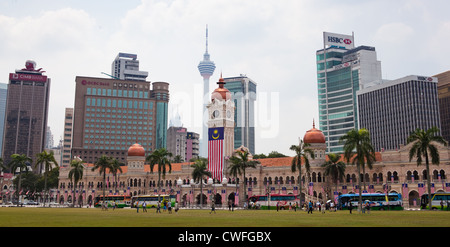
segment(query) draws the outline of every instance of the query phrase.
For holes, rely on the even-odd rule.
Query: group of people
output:
[[[308,204],[304,204],[304,207],[307,208],[307,212],[312,214],[315,207],[319,212],[324,213],[327,211],[336,211],[336,209],[335,205],[333,201],[329,201],[325,203],[317,201],[315,204],[310,200]]]
[[[161,207],[163,208],[163,212],[169,211],[167,212],[170,214],[172,214],[172,203],[168,201],[163,201],[161,204],[161,201],[158,201],[156,208],[156,213],[161,213]],[[139,205],[139,201],[136,201],[135,204],[136,210],[137,208],[137,214],[139,211],[139,209],[142,205],[142,212],[147,212],[147,205],[146,201],[143,201],[142,204]],[[174,207],[174,211],[177,213],[179,210],[178,200],[177,202],[176,200]]]

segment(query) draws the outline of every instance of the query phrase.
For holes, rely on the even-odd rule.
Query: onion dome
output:
[[[128,156],[145,156],[145,150],[141,144],[135,143],[128,149]]]
[[[305,134],[303,139],[304,143],[310,143],[308,144],[317,143],[325,143],[325,137],[322,131],[319,130],[315,128],[315,124],[313,120],[313,128],[307,131]]]
[[[226,88],[224,86],[225,82],[223,78],[221,77],[217,83],[219,86],[219,87],[215,89],[212,93],[211,97],[211,101],[214,101],[215,99],[222,100],[229,100],[231,99],[231,95],[230,91]]]

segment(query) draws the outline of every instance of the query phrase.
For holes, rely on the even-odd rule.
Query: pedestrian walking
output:
[[[211,205],[211,208],[210,215],[213,211],[215,215],[216,214],[215,207],[215,202],[213,201]]]
[[[308,214],[311,213],[312,215],[313,211],[313,204],[311,200],[308,205]]]
[[[143,210],[142,208],[142,212],[147,212],[147,208],[145,200],[142,204]]]
[[[178,201],[176,201],[175,204],[175,210],[174,208],[175,212],[176,213],[177,213],[179,209]]]
[[[167,203],[168,209],[168,213],[171,214],[172,212],[172,206],[170,201],[168,202]]]
[[[348,202],[348,206],[350,214],[352,214],[353,204],[352,206],[351,200]]]
[[[232,201],[230,200],[229,199],[228,204],[229,211],[231,211],[232,205]]]
[[[135,206],[137,209],[137,214],[139,211],[139,203],[140,202],[136,201]]]

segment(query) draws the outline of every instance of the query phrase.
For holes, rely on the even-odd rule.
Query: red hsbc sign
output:
[[[29,81],[46,82],[47,80],[47,76],[40,75],[34,74],[22,74],[10,73],[9,79],[12,80]]]

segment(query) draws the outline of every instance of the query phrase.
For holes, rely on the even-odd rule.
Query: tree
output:
[[[173,159],[173,161],[171,162],[176,163],[180,163],[184,162],[184,160],[182,156],[180,155],[176,155]]]
[[[165,178],[166,170],[166,166],[170,167],[168,173],[169,171],[170,174],[172,169],[170,159],[172,157],[172,153],[168,152],[165,148],[161,148],[153,151],[146,159],[150,164],[150,169],[152,174],[155,166],[156,164],[158,167],[158,201],[160,201],[159,194],[160,194],[161,182],[161,173],[163,178]]]
[[[82,179],[84,171],[84,168],[83,161],[79,159],[75,159],[73,160],[72,160],[70,165],[72,169],[69,171],[68,176],[68,177],[74,186],[74,189],[76,189],[76,186],[81,179]],[[75,205],[75,197],[72,201],[73,203],[73,208]]]
[[[308,147],[310,147],[310,143],[304,143],[302,139],[299,140],[299,145],[291,145],[290,150],[294,151],[296,154],[292,160],[291,165],[291,170],[292,172],[296,172],[298,168],[299,175],[298,184],[299,182],[299,187],[300,202],[301,204],[302,187],[301,182],[301,178],[302,170],[301,172],[302,164],[302,158],[304,159],[305,163],[306,172],[309,173],[310,171],[310,167],[309,158],[315,159],[314,151]]]
[[[230,167],[229,168],[230,174],[236,177],[239,175],[243,174],[244,194],[244,199],[247,200],[246,182],[245,179],[246,179],[245,172],[247,168],[256,168],[256,164],[260,164],[260,161],[254,160],[250,160],[249,158],[249,154],[251,154],[247,151],[246,150],[242,151],[238,151],[234,152],[232,156],[228,159],[231,163]]]
[[[361,213],[362,211],[362,200],[361,177],[361,169],[364,169],[364,166],[366,163],[371,170],[372,165],[375,161],[375,153],[373,147],[371,143],[370,134],[367,129],[362,128],[361,130],[352,129],[339,139],[344,142],[344,158],[349,162],[351,161],[353,165],[357,165],[357,168],[359,176],[358,182],[359,194],[359,200],[358,206]]]
[[[333,153],[329,153],[328,156],[329,160],[327,161],[321,166],[325,168],[324,176],[325,175],[326,176],[330,175],[335,182],[336,184],[336,190],[334,191],[338,191],[337,189],[338,185],[338,181],[343,179],[345,175],[345,170],[346,166],[344,162],[340,161],[341,156]]]
[[[117,190],[118,179],[117,178],[117,174],[118,172],[123,173],[121,166],[123,164],[121,163],[116,159],[114,157],[111,161],[111,164],[110,171],[113,175],[114,179],[114,183]]]
[[[21,190],[21,174],[23,170],[27,171],[29,170],[28,165],[32,164],[32,159],[24,154],[12,154],[11,156],[11,160],[8,164],[9,170],[13,173],[15,173],[18,168],[19,170],[19,174],[18,189],[16,193],[18,197],[17,204],[18,206],[19,200],[19,194]]]
[[[203,177],[206,176],[210,177],[213,175],[207,169],[208,160],[205,158],[199,158],[195,161],[196,162],[190,166],[195,169],[192,171],[192,175],[193,179],[196,183],[200,183],[201,194],[200,195],[200,206],[202,209],[203,203],[203,194],[202,190],[203,186]]]
[[[431,184],[429,164],[429,158],[431,158],[431,163],[435,165],[439,165],[440,159],[438,149],[433,142],[442,144],[445,146],[449,145],[442,136],[436,135],[439,133],[439,129],[437,127],[433,127],[425,131],[425,130],[417,128],[407,139],[407,144],[413,143],[409,151],[409,160],[410,162],[415,155],[418,166],[422,164],[423,158],[425,158],[425,162],[427,175],[427,184],[428,194],[429,210],[433,209],[432,208],[431,193]]]
[[[102,187],[103,193],[103,198],[105,198],[106,180],[106,175],[107,169],[111,169],[111,157],[110,157],[103,155],[101,157],[97,159],[97,160],[94,164],[94,168],[93,166],[92,171],[99,170],[99,174],[102,175],[103,173],[103,183]]]
[[[44,165],[44,208],[45,206],[45,202],[47,198],[48,193],[47,186],[47,177],[52,167],[52,165],[58,166],[58,164],[54,157],[54,153],[51,150],[49,154],[45,149],[43,152],[37,154],[37,159],[36,161],[35,168],[39,168],[41,166],[39,165]]]

